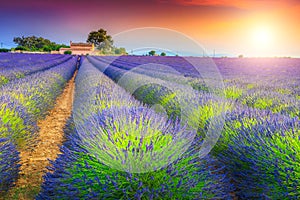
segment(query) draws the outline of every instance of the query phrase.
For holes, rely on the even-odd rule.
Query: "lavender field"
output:
[[[72,116],[68,119],[63,133],[65,139],[57,158],[51,161],[48,172],[43,176],[43,182],[34,198],[41,199],[300,199],[300,76],[300,60],[293,58],[223,58],[160,56],[92,56],[5,54],[0,54],[0,195],[4,195],[12,189],[19,177],[20,169],[20,152],[30,148],[36,149],[38,133],[37,121],[44,118],[53,107],[56,99],[61,93],[67,82],[75,75],[75,93],[73,99]]]

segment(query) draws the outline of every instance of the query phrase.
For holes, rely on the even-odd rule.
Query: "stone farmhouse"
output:
[[[73,43],[71,40],[70,43],[70,48],[60,48],[59,52],[60,54],[64,54],[65,51],[71,51],[72,53],[72,55],[85,55],[89,54],[90,55],[94,53],[95,49],[94,44],[86,43]]]

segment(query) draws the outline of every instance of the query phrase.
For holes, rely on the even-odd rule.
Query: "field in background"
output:
[[[300,60],[288,58],[197,58],[150,56],[122,56],[118,57],[102,56],[81,57],[65,55],[54,55],[0,54],[0,194],[4,194],[11,189],[20,176],[20,151],[36,148],[39,142],[37,121],[45,118],[54,106],[56,99],[62,92],[66,83],[74,74],[75,70],[79,67],[78,73],[75,79],[75,92],[73,104],[72,115],[66,124],[64,132],[65,142],[60,148],[61,154],[52,162],[51,173],[46,173],[41,188],[34,192],[38,199],[237,199],[300,199],[300,147],[299,143],[300,133]],[[222,84],[217,84],[213,87],[207,84],[219,79],[215,76],[201,76],[210,71],[209,67],[197,71],[188,60],[194,63],[215,63],[222,77]],[[211,129],[221,131],[220,136],[206,157],[199,157],[199,151],[207,139],[206,135]],[[220,117],[224,118],[224,123],[219,122]]]

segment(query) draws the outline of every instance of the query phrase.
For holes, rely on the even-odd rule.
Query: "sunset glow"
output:
[[[257,29],[259,30],[255,30],[253,37],[254,43],[262,48],[268,47],[272,41],[272,34],[269,30],[265,29]]]
[[[122,0],[100,2],[95,0],[86,1],[82,0],[73,1],[67,0],[42,1],[30,0],[25,1],[17,0],[1,2],[0,17],[7,19],[0,22],[1,27],[6,27],[1,31],[0,36],[3,47],[10,47],[15,45],[12,41],[12,37],[17,36],[39,35],[63,43],[68,44],[70,40],[75,41],[85,41],[89,31],[103,27],[112,35],[135,28],[150,27],[158,27],[171,29],[182,33],[194,39],[206,48],[209,55],[215,50],[217,55],[236,56],[240,54],[247,56],[291,56],[298,57],[300,53],[300,31],[298,19],[300,18],[300,2],[295,0],[280,0],[276,1],[268,0],[263,1],[257,0],[245,0],[241,1],[231,0],[218,1],[220,0],[208,1],[193,0],[185,1],[181,0],[121,1]],[[135,41],[127,41],[130,43]]]
[[[256,53],[253,54],[253,56],[257,56],[261,57],[268,56],[272,56],[272,52],[276,49],[273,48],[276,48],[276,36],[275,38],[276,33],[269,28],[267,27],[257,27],[259,28],[254,28],[254,30],[252,32],[252,38],[250,38],[251,45],[249,45],[249,49],[253,49]]]
[[[205,200],[223,199],[227,200],[246,199],[300,199],[300,22],[300,0],[6,0],[2,0],[0,7],[0,199],[46,200],[51,199],[119,199],[124,200],[139,199],[158,200],[162,199]]]

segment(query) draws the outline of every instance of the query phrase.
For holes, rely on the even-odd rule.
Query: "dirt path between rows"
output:
[[[67,83],[65,88],[62,94],[57,98],[55,106],[49,113],[49,114],[45,119],[38,122],[38,125],[40,129],[37,146],[32,151],[28,151],[20,152],[21,162],[22,166],[19,175],[20,175],[15,187],[12,188],[4,199],[32,200],[40,190],[40,186],[43,181],[43,176],[48,170],[45,168],[50,165],[48,159],[55,160],[60,152],[59,148],[62,144],[64,140],[64,134],[63,129],[65,125],[67,120],[71,115],[75,85],[74,81],[77,71],[72,79]]]

